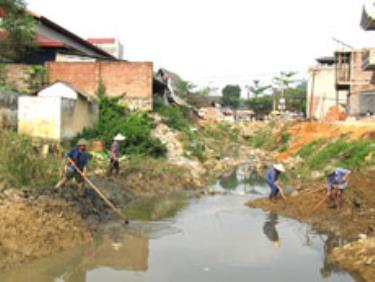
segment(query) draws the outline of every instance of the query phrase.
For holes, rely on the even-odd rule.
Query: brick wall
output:
[[[28,92],[28,86],[26,81],[28,80],[30,71],[32,67],[33,66],[21,64],[4,64],[4,71],[2,71],[2,75],[4,72],[5,80],[6,84],[11,87],[23,92]]]
[[[126,104],[133,110],[141,109],[144,110],[151,110],[152,106],[152,96],[153,64],[150,62],[86,62],[82,63],[78,62],[51,62],[47,64],[47,72],[48,82],[52,83],[56,81],[63,81],[67,82],[90,95],[94,97],[98,86],[101,81],[106,86],[106,95],[112,97],[124,96],[123,101]]]

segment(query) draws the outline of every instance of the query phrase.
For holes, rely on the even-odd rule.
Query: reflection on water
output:
[[[236,169],[225,173],[221,176],[215,187],[217,189],[222,189],[229,190],[237,194],[248,194],[261,195],[264,193],[263,186],[259,184],[263,182],[263,178],[254,170],[247,164],[243,164]]]
[[[148,270],[149,240],[141,234],[132,234],[119,227],[106,230],[106,234],[99,240],[93,244],[38,261],[14,270],[4,275],[0,275],[0,281],[8,282],[19,281],[36,281],[41,282],[54,281],[79,282],[87,281],[87,273],[91,270],[103,267],[107,267],[116,270],[120,270],[139,271],[144,272]]]
[[[244,170],[238,170],[227,175],[227,179],[220,179],[216,185],[216,189],[230,189],[231,194],[195,199],[172,219],[161,222],[132,222],[129,227],[119,226],[112,226],[106,229],[102,238],[93,244],[29,264],[7,273],[0,274],[0,281],[10,282],[33,281],[48,282],[52,281],[79,282],[88,281],[92,282],[107,281],[111,282],[122,281],[154,281],[158,282],[225,281],[322,281],[325,277],[332,281],[354,281],[353,277],[326,264],[324,257],[331,248],[342,242],[334,237],[313,232],[308,225],[270,213],[248,208],[243,205],[245,201],[268,193],[268,189],[256,175],[252,176]],[[240,192],[246,192],[246,196],[241,196]]]
[[[269,213],[268,217],[263,226],[263,231],[267,238],[274,244],[275,248],[280,248],[280,242],[279,235],[276,228],[278,216],[277,214],[270,212],[272,213]]]

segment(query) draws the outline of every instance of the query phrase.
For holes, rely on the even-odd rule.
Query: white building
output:
[[[90,38],[86,40],[93,45],[101,49],[110,54],[118,59],[123,59],[123,46],[119,40],[115,38]]]
[[[319,120],[323,120],[326,118],[327,114],[332,107],[335,106],[337,101],[339,105],[345,107],[347,103],[347,91],[336,91],[336,72],[335,57],[326,57],[324,58],[317,59],[318,64],[315,66],[310,68],[308,74],[307,99],[307,117]]]
[[[99,106],[86,95],[64,82],[56,82],[40,91],[36,96],[21,96],[18,100],[18,132],[29,136],[61,141],[72,139],[85,128],[92,126],[98,121],[99,115]]]

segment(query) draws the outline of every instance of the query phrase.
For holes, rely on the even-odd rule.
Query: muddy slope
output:
[[[45,197],[41,197],[37,200],[25,199],[18,195],[16,202],[12,201],[3,202],[0,208],[0,269],[6,269],[38,258],[47,256],[60,251],[84,244],[92,240],[92,236],[86,224],[81,218],[77,210],[73,208],[64,201]]]

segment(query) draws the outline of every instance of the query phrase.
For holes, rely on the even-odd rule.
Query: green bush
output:
[[[33,93],[38,91],[43,87],[46,85],[46,75],[47,77],[46,69],[44,66],[32,65],[28,71],[28,78],[24,80],[27,86],[27,92]]]
[[[273,150],[275,147],[275,138],[272,134],[272,130],[270,128],[267,128],[260,130],[251,138],[250,139],[250,145],[256,148],[261,148],[267,150]]]
[[[172,105],[168,106],[164,105],[164,104],[160,98],[156,98],[153,103],[153,107],[155,112],[159,113],[162,117],[163,118],[163,122],[169,126],[169,127],[178,131],[185,131],[190,130],[191,125],[187,118],[186,119],[185,114],[187,110],[186,108],[182,106]]]
[[[125,114],[126,110],[125,107],[119,104],[119,98],[100,97],[99,102],[100,109],[99,122],[93,127],[86,130],[75,138],[74,143],[80,138],[100,140],[104,141],[109,147],[113,138],[117,133],[122,133],[126,138],[121,147],[122,153],[132,156],[147,155],[145,156],[162,157],[166,155],[166,147],[162,144],[160,140],[151,136],[151,132],[154,127],[153,121],[146,112],[142,112]]]
[[[283,144],[287,144],[289,141],[291,136],[290,133],[286,132],[285,132],[281,134],[281,143]]]
[[[9,131],[1,131],[0,146],[0,176],[7,186],[15,188],[29,187],[33,188],[35,187],[50,186],[55,184],[58,180],[58,173],[61,166],[61,159],[55,155],[49,154],[45,156],[42,155],[40,146],[36,145],[31,138],[19,135],[15,132]]]
[[[279,148],[279,152],[282,153],[288,151],[289,147],[287,144],[285,144],[281,145],[281,147]]]

